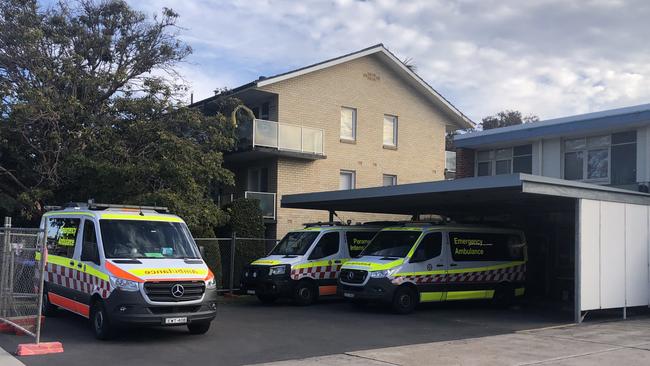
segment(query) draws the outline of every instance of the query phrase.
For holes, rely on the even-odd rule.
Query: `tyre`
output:
[[[499,285],[496,289],[492,300],[494,305],[498,307],[507,307],[511,306],[514,302],[515,298],[514,289],[512,285],[503,283]]]
[[[47,292],[47,287],[43,288],[42,310],[42,315],[47,316],[53,316],[55,315],[58,308],[58,307],[52,304],[49,300],[48,291]]]
[[[109,340],[115,336],[115,328],[111,323],[110,318],[102,302],[97,300],[91,307],[90,318],[91,326],[94,334],[97,339],[102,340]]]
[[[275,302],[278,298],[278,297],[274,295],[262,294],[258,294],[257,296],[259,300],[260,301],[264,304],[271,304]]]
[[[307,281],[301,281],[296,287],[294,291],[294,299],[295,303],[301,306],[304,306],[312,304],[316,302],[318,294],[317,293],[317,288],[311,283]]]
[[[392,308],[395,313],[400,314],[408,314],[413,312],[418,303],[418,296],[417,291],[407,286],[403,286],[398,288],[395,292],[392,303]]]
[[[206,322],[199,322],[191,323],[187,325],[188,329],[191,334],[205,334],[210,328],[211,324],[212,323],[208,321]]]

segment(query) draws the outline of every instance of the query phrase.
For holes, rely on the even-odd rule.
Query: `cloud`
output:
[[[650,102],[650,42],[646,41],[650,33],[650,2],[640,0],[618,1],[538,0],[516,1],[371,0],[299,1],[245,0],[219,1],[195,0],[133,0],[131,5],[150,14],[160,11],[162,6],[173,8],[181,15],[182,36],[196,51],[181,69],[198,99],[210,96],[215,88],[232,87],[251,81],[262,75],[272,75],[382,42],[401,58],[412,58],[423,78],[475,121],[506,108],[546,118]]]

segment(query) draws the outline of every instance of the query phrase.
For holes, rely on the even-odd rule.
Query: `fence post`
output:
[[[231,236],[231,249],[229,275],[229,283],[230,295],[234,295],[234,278],[235,268],[234,270],[235,262],[236,238],[236,234],[234,231]]]
[[[10,257],[11,247],[10,239],[11,217],[5,217],[4,224],[4,236],[1,260],[2,270],[0,273],[0,298],[1,317],[7,317],[9,305],[9,296],[11,295],[10,288],[11,283],[9,279],[10,263]]]
[[[36,249],[40,251],[40,259],[39,266],[40,268],[38,288],[37,311],[36,326],[35,330],[36,338],[35,343],[40,344],[41,324],[43,295],[44,293],[44,281],[46,265],[47,256],[46,237],[45,231],[38,234]]]

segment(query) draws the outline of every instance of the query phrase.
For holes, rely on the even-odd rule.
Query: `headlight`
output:
[[[110,276],[109,278],[112,287],[118,288],[125,291],[138,291],[139,289],[138,282],[128,280],[120,278]]]
[[[270,268],[269,273],[270,276],[275,275],[280,275],[285,274],[286,270],[286,266],[275,266]]]
[[[216,281],[215,277],[212,277],[212,278],[205,281],[206,290],[207,289],[215,289],[216,287]]]
[[[373,278],[384,278],[389,276],[396,272],[399,268],[394,268],[389,270],[371,271],[370,273],[370,277]]]

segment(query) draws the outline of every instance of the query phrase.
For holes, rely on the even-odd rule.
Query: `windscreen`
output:
[[[406,256],[419,237],[421,233],[420,231],[390,231],[381,231],[374,237],[370,243],[361,254],[361,256],[397,257],[402,258]]]
[[[269,255],[304,255],[319,234],[319,232],[288,232],[285,236],[275,247]]]
[[[102,241],[106,259],[107,258],[201,258],[187,228],[183,223],[129,220],[102,220],[100,223]]]

